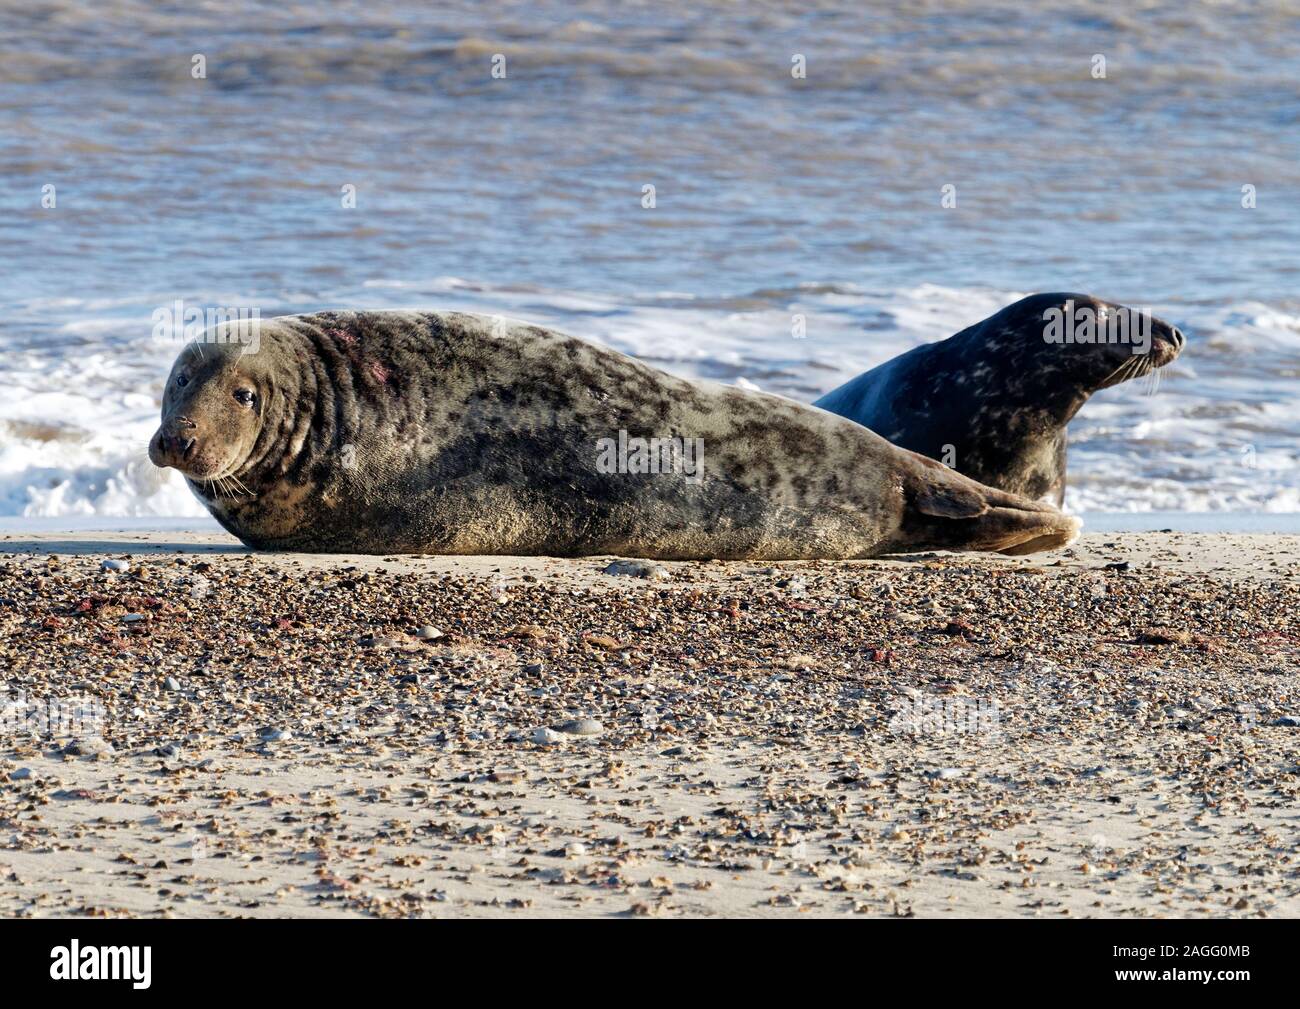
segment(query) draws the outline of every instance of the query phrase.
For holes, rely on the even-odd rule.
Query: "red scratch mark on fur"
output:
[[[350,331],[339,328],[332,328],[326,331],[337,340],[347,346],[352,346],[356,344],[358,340],[357,335]]]
[[[388,369],[378,361],[373,361],[369,363],[369,369],[370,373],[377,383],[382,384],[387,383],[390,376]]]

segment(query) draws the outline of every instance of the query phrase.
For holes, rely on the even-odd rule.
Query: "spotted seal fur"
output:
[[[228,322],[182,350],[171,371],[150,453],[155,465],[176,467],[223,527],[254,548],[313,552],[591,555],[614,554],[666,559],[854,558],[925,549],[1029,552],[1063,545],[1075,536],[1079,523],[1047,506],[978,484],[933,461],[898,448],[853,422],[778,396],[675,378],[615,351],[536,326],[458,313],[326,312],[312,315]],[[640,465],[600,465],[613,446],[647,438],[701,447],[702,472],[645,472]],[[258,325],[255,341],[240,328]]]
[[[1133,338],[1140,318],[1132,309],[1082,294],[1046,293],[1029,296],[947,339],[917,347],[861,375],[818,399],[814,405],[867,426],[897,445],[945,462],[981,483],[1030,498],[1063,503],[1066,480],[1066,426],[1093,393],[1162,368],[1179,355],[1186,339],[1176,327],[1146,314],[1147,335]],[[1089,316],[1110,328],[1129,327],[1129,340],[1083,342],[1069,339],[1074,330],[1056,339],[1051,327],[1058,311],[1081,325]]]

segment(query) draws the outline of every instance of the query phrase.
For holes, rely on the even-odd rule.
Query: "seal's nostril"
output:
[[[1176,327],[1171,327],[1171,335],[1174,342],[1178,347],[1182,347],[1185,343],[1185,335]]]

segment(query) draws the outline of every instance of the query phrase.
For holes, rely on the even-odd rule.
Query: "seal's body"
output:
[[[814,405],[858,422],[897,445],[942,461],[981,483],[1031,498],[1063,502],[1066,477],[1066,426],[1093,392],[1159,369],[1177,357],[1186,340],[1178,329],[1158,319],[1087,295],[1050,293],[1030,296],[943,341],[917,347],[861,375],[817,400]],[[1090,315],[1094,323],[1089,343],[1083,324]],[[1059,315],[1066,328],[1052,328]]]
[[[850,558],[917,549],[969,549],[1024,553],[1065,544],[1077,533],[1077,522],[1052,509],[982,486],[840,417],[780,397],[671,377],[615,351],[522,323],[454,313],[340,312],[231,324],[183,350],[171,372],[150,454],[156,464],[177,466],[224,528],[255,548],[320,552],[585,555],[616,554],[662,558]],[[667,466],[648,465],[641,438],[684,450]],[[237,330],[257,324],[256,341]]]

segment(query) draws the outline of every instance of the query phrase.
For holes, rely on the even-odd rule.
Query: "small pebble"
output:
[[[667,569],[659,565],[643,560],[613,561],[611,562],[603,571],[604,574],[615,576],[628,576],[654,580],[668,580],[671,576]]]
[[[115,748],[100,737],[91,736],[72,740],[62,748],[61,753],[65,755],[78,756],[90,756],[113,753]]]
[[[558,732],[571,735],[588,736],[600,735],[604,730],[602,723],[593,719],[585,718],[566,721],[555,726],[554,729]]]
[[[114,572],[125,572],[130,570],[130,562],[123,560],[110,558],[103,561],[101,566],[102,570]]]

